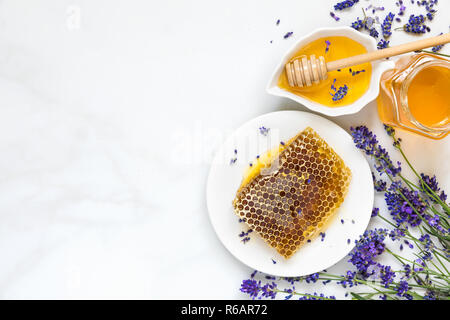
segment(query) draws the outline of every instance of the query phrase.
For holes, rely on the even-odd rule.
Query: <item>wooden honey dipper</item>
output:
[[[450,33],[404,44],[363,54],[332,61],[327,63],[323,56],[317,57],[312,54],[309,58],[305,55],[296,58],[290,61],[285,65],[285,69],[289,85],[293,87],[311,86],[313,84],[317,84],[321,81],[327,79],[327,72],[335,70],[358,65],[365,63],[422,49],[445,44],[450,42]]]

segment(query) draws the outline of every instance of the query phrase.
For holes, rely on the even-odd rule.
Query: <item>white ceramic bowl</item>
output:
[[[344,36],[352,39],[360,43],[366,48],[368,52],[377,50],[377,42],[373,37],[363,34],[350,27],[340,27],[336,28],[320,28],[313,32],[298,40],[290,50],[289,49],[274,71],[270,80],[267,86],[268,93],[277,96],[285,97],[293,100],[301,104],[314,111],[330,116],[337,116],[356,113],[360,111],[365,106],[379,95],[379,85],[381,76],[385,71],[394,67],[394,61],[384,60],[372,62],[372,73],[369,87],[365,94],[353,103],[345,106],[332,108],[325,106],[292,93],[278,87],[278,80],[286,64],[297,51],[309,43],[320,38],[334,36]]]

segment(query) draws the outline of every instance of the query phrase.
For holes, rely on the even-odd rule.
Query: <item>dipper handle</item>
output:
[[[405,53],[448,43],[450,42],[450,32],[446,34],[412,42],[380,50],[333,61],[326,63],[323,56],[316,58],[314,54],[309,57],[304,55],[296,58],[290,61],[285,65],[285,69],[290,87],[297,87],[310,86],[313,84],[317,84],[321,81],[327,79],[327,72],[343,68],[354,66],[373,61],[402,54]]]
[[[416,51],[422,49],[445,44],[450,42],[450,32],[442,35],[403,44],[359,55],[338,60],[329,62],[327,64],[327,70],[330,71],[353,66],[389,57],[395,56],[409,52]]]

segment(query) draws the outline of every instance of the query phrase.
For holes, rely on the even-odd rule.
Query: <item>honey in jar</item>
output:
[[[378,111],[381,121],[392,126],[410,131],[435,139],[440,139],[446,136],[450,131],[450,61],[433,54],[420,53],[404,57],[398,60],[394,69],[385,72],[381,78],[380,89],[380,94],[377,100],[378,106]]]

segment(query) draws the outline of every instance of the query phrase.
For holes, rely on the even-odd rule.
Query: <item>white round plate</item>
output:
[[[354,246],[354,242],[365,230],[370,220],[374,197],[373,181],[368,163],[362,153],[354,146],[351,136],[344,130],[333,122],[319,116],[305,112],[295,111],[280,111],[260,116],[246,123],[234,132],[216,153],[211,166],[207,184],[207,204],[212,224],[219,238],[227,249],[239,260],[253,269],[272,275],[288,277],[301,276],[321,271],[333,265],[346,256]],[[244,222],[240,223],[233,209],[232,202],[241,183],[245,171],[257,156],[279,145],[280,141],[287,141],[309,126],[317,132],[344,161],[353,173],[347,196],[332,221],[327,228],[323,240],[320,236],[305,244],[288,261],[262,240],[256,232],[249,233],[250,240],[244,243],[239,235],[242,231],[246,232],[249,228]],[[259,127],[269,128],[267,136],[260,133]]]

